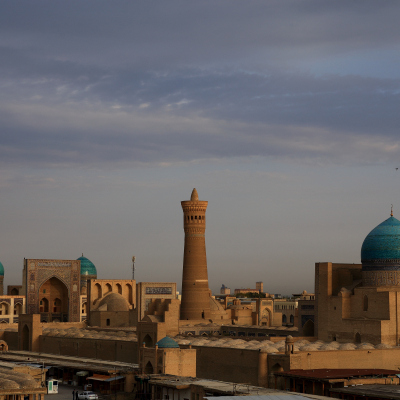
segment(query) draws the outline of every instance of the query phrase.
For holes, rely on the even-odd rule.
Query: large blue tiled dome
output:
[[[387,270],[400,269],[400,221],[392,216],[372,230],[364,240],[361,251],[361,259],[363,266],[363,270]]]
[[[83,256],[83,253],[82,256],[77,259],[78,260],[80,260],[81,264],[81,275],[96,275],[97,277],[97,271],[95,266],[90,260]]]
[[[4,276],[4,268],[2,263],[0,261],[0,276]]]
[[[171,338],[170,338],[166,336],[166,337],[157,342],[158,347],[161,348],[179,348],[179,346],[177,342]]]

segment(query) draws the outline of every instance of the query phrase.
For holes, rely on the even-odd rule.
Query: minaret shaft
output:
[[[181,201],[184,217],[184,223],[185,239],[183,263],[182,288],[181,315],[181,319],[189,320],[210,319],[210,296],[208,284],[207,261],[206,257],[205,234],[206,223],[205,216],[208,201],[199,201],[196,189],[194,189],[190,201]]]

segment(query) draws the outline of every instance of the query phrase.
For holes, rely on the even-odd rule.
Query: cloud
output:
[[[15,3],[5,3],[0,19],[0,116],[3,124],[0,133],[0,164],[45,167],[163,165],[251,157],[279,157],[293,161],[342,163],[389,162],[399,156],[398,143],[400,76],[384,76],[391,69],[384,55],[394,54],[400,37],[396,16],[400,7],[398,2],[386,2],[378,6],[372,1],[341,2],[333,4],[318,1],[252,2],[251,8],[238,1],[189,3],[178,0],[159,4],[121,2],[119,7],[102,1],[81,3],[38,1],[42,6],[28,4],[22,9]],[[376,59],[379,53],[382,66],[368,77],[367,61]]]

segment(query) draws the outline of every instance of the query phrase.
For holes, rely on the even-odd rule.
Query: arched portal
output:
[[[129,304],[132,304],[133,303],[132,286],[130,284],[126,284],[126,288],[128,296],[128,300],[127,298]]]
[[[153,347],[153,341],[151,337],[148,334],[144,337],[143,342],[144,342],[146,347]]]
[[[269,383],[270,387],[276,387],[274,388],[284,389],[284,379],[286,378],[279,377],[275,377],[275,372],[282,372],[284,369],[281,364],[277,363],[272,366],[272,367],[269,374]]]
[[[42,284],[39,290],[40,305],[39,309],[41,315],[41,319],[50,322],[56,320],[66,322],[68,321],[69,304],[69,294],[66,285],[59,279],[53,276]]]
[[[148,361],[145,368],[144,373],[147,374],[153,374],[153,367],[150,361]]]
[[[102,297],[102,289],[100,284],[98,283],[96,283],[94,287],[94,292],[96,299],[101,299]]]
[[[262,311],[262,313],[260,323],[261,326],[270,326],[271,318],[271,311],[267,308]]]
[[[13,288],[11,291],[11,295],[14,296],[18,296],[19,294],[19,290],[17,288]]]
[[[49,302],[47,298],[41,298],[39,302],[39,307],[40,313],[48,313],[49,311]]]
[[[303,327],[303,336],[314,336],[314,323],[311,319],[307,321],[306,322]]]
[[[0,304],[0,315],[8,315],[9,313],[9,304],[7,302],[3,302],[1,303]]]
[[[361,343],[361,337],[360,333],[357,332],[355,335],[355,343]]]
[[[29,327],[26,325],[25,324],[22,330],[22,346],[24,351],[30,351],[29,344],[30,341],[29,336]]]
[[[18,303],[14,305],[14,315],[18,315],[22,314],[22,304]]]
[[[116,285],[117,291],[118,293],[122,295],[122,287],[118,282]]]

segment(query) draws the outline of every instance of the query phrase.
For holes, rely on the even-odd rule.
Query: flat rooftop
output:
[[[400,400],[400,389],[399,385],[358,385],[356,386],[351,386],[340,388],[331,388],[329,391],[342,394],[347,394],[355,396],[363,396],[366,398],[377,399],[387,399]]]

